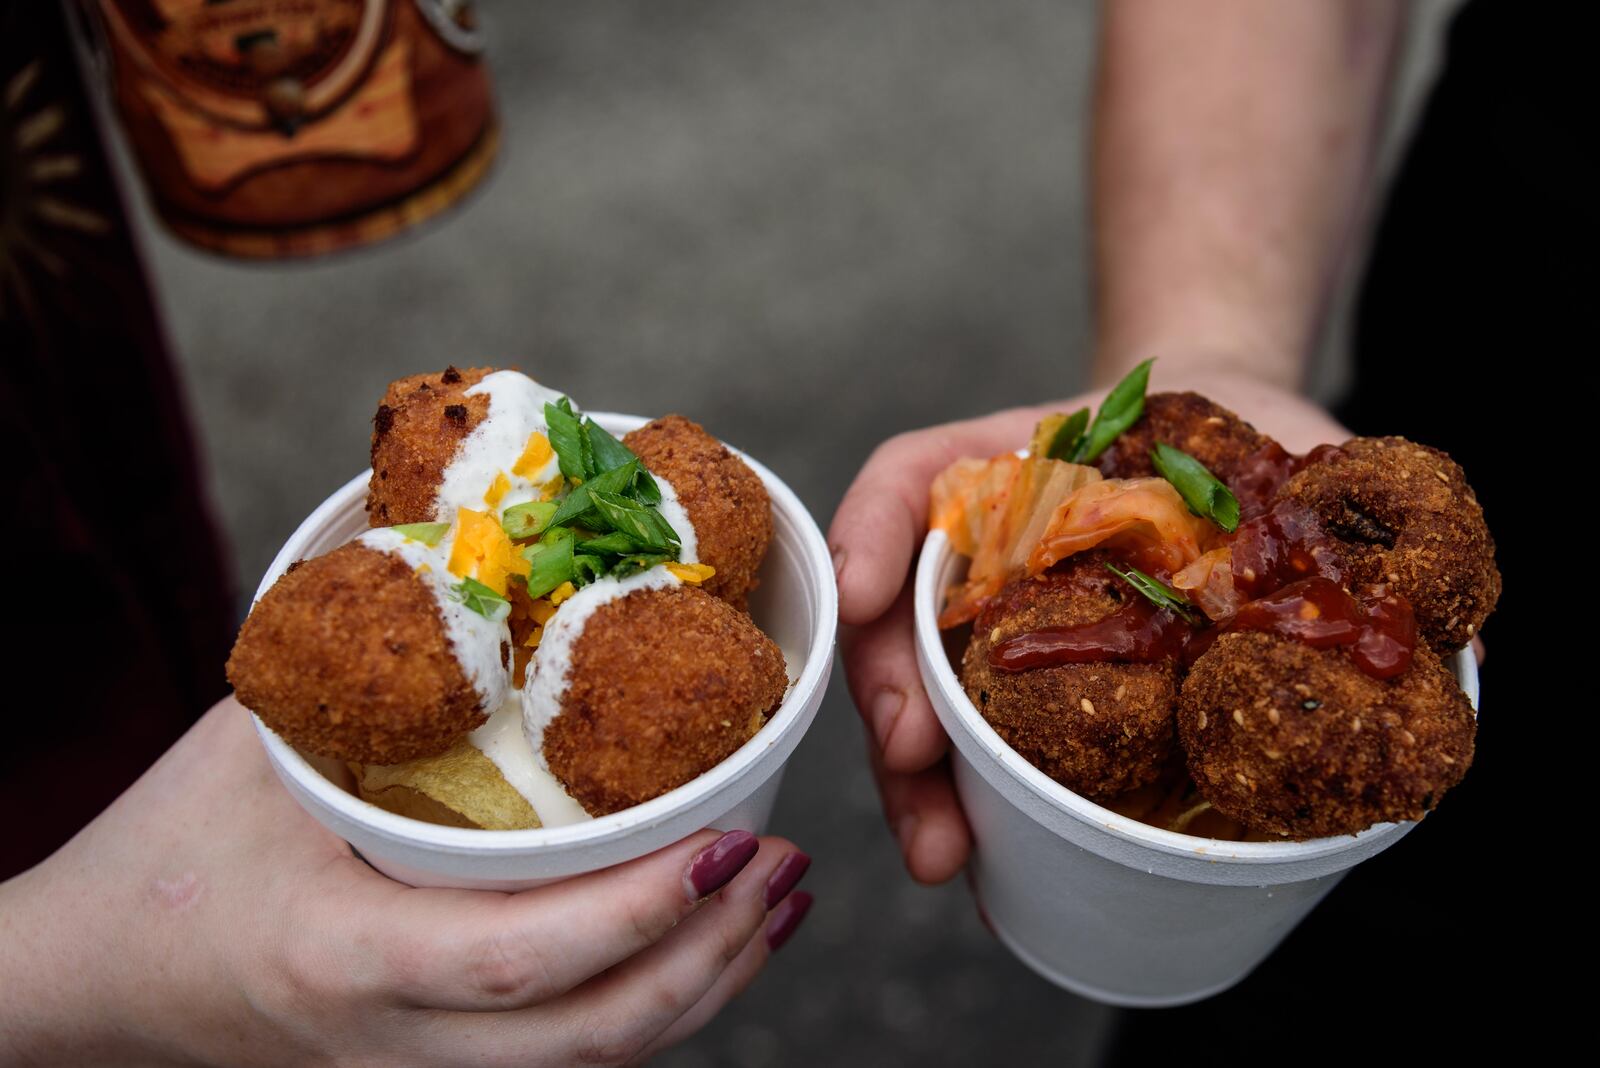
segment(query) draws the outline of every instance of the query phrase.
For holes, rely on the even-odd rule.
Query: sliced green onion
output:
[[[524,547],[521,552],[530,565],[530,573],[526,579],[527,592],[532,598],[542,597],[561,585],[576,578],[574,559],[575,536],[571,530],[564,528],[552,528],[540,541]]]
[[[634,554],[642,551],[646,548],[626,533],[615,531],[603,536],[582,541],[577,546],[578,551],[590,554],[620,556]]]
[[[595,475],[592,449],[582,424],[572,411],[570,401],[564,396],[559,404],[547,403],[544,408],[550,443],[557,455],[560,469],[565,477],[575,482],[584,482]]]
[[[1090,416],[1089,408],[1085,407],[1069,415],[1056,432],[1045,455],[1051,459],[1066,461],[1071,461],[1084,435]]]
[[[1199,622],[1197,608],[1193,603],[1155,578],[1135,568],[1129,567],[1125,572],[1110,563],[1105,563],[1106,568],[1126,582],[1147,599],[1159,607],[1171,610],[1192,624]]]
[[[559,527],[583,520],[589,521],[584,525],[601,526],[603,520],[593,507],[591,493],[598,492],[621,494],[631,485],[638,468],[636,460],[620,467],[596,476],[573,489],[550,520],[550,527]]]
[[[509,615],[511,607],[509,600],[497,593],[491,588],[475,579],[467,577],[459,584],[450,588],[451,597],[469,609],[494,622],[501,622]]]
[[[1135,423],[1143,413],[1147,386],[1151,366],[1154,358],[1142,362],[1112,389],[1096,414],[1093,422],[1074,450],[1073,462],[1089,464],[1099,457],[1115,438]]]
[[[541,502],[525,502],[507,508],[502,515],[501,525],[507,536],[514,540],[524,540],[542,534],[551,524],[551,520],[560,506],[555,501]]]
[[[660,564],[671,562],[676,559],[675,555],[661,554],[635,554],[620,558],[613,567],[611,573],[614,577],[623,578],[647,570]]]
[[[436,547],[450,528],[451,523],[414,523],[397,525],[390,528],[408,539],[419,542],[430,547]]]
[[[606,562],[599,556],[587,554],[578,554],[573,557],[574,571],[573,580],[578,587],[585,586],[607,574]]]
[[[1189,454],[1163,443],[1157,443],[1150,453],[1155,470],[1174,487],[1194,514],[1211,520],[1226,532],[1233,532],[1240,522],[1240,506],[1234,494],[1201,463]]]
[[[664,552],[676,552],[680,542],[678,535],[656,510],[620,495],[596,490],[589,495],[596,509],[612,530],[626,534],[646,549]]]

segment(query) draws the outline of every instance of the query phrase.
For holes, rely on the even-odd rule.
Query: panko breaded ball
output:
[[[1431,650],[1419,643],[1410,670],[1389,681],[1365,675],[1340,649],[1321,649],[1263,632],[1226,633],[1193,664],[1181,690],[1177,726],[1191,775],[1202,795],[1219,811],[1258,832],[1300,839],[1355,833],[1379,822],[1420,819],[1462,778],[1473,758],[1476,722],[1470,705],[1455,679]]]
[[[390,384],[374,416],[371,449],[372,470],[366,507],[371,527],[436,521],[435,502],[443,474],[460,444],[488,414],[489,398],[485,393],[466,397],[465,392],[494,370],[490,368],[457,369],[452,366],[441,372],[408,376]]]
[[[1194,392],[1148,394],[1142,417],[1113,441],[1095,464],[1108,479],[1156,476],[1150,453],[1156,443],[1165,443],[1194,457],[1219,479],[1231,485],[1243,461],[1271,441],[1233,412]]]
[[[1015,581],[990,600],[978,618],[962,662],[961,677],[967,695],[995,730],[1022,756],[1054,780],[1091,800],[1104,801],[1154,780],[1175,749],[1173,716],[1178,686],[1177,663],[1087,663],[1038,668],[1012,673],[992,668],[988,658],[991,647],[1017,635],[1042,628],[1091,624],[1121,609],[1127,598],[1138,596],[1104,568],[1105,554],[1094,552],[1076,555],[1038,578]]]
[[[640,458],[648,470],[670,482],[695,529],[698,560],[715,568],[716,573],[702,588],[740,609],[746,609],[748,593],[758,585],[757,575],[774,531],[770,500],[761,478],[740,459],[697,424],[679,415],[669,415],[642,426],[625,436],[622,442]]]
[[[1351,439],[1328,457],[1293,476],[1280,490],[1278,499],[1291,499],[1310,507],[1340,544],[1352,568],[1352,582],[1387,583],[1412,604],[1421,636],[1439,653],[1447,653],[1463,647],[1479,629],[1498,601],[1502,582],[1494,558],[1495,547],[1480,506],[1460,467],[1444,452],[1397,437]]]
[[[551,771],[590,815],[603,815],[652,799],[706,772],[749,740],[780,705],[789,686],[783,652],[741,611],[691,585],[637,591],[596,608],[572,647],[568,679],[557,716],[545,727],[542,752]]]
[[[239,700],[291,744],[321,755],[366,764],[392,764],[445,751],[456,737],[486,721],[479,697],[456,657],[432,594],[402,558],[352,542],[321,557],[295,563],[263,596],[244,623],[226,668]]]

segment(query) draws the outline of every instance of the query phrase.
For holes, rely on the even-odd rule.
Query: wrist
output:
[[[144,1022],[128,1011],[137,999],[131,990],[117,990],[122,980],[149,985],[158,976],[141,972],[120,939],[103,929],[104,903],[85,899],[71,881],[58,879],[60,867],[71,862],[71,844],[43,864],[0,885],[0,988],[7,993],[0,1000],[0,1064],[105,1064],[148,1063],[163,1060],[144,1038]]]

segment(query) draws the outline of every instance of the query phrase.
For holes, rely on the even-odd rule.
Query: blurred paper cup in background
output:
[[[409,885],[518,890],[626,862],[677,841],[703,828],[763,830],[775,803],[785,765],[817,713],[831,669],[838,609],[832,561],[820,530],[794,493],[764,466],[740,454],[765,483],[773,505],[774,536],[749,606],[754,620],[783,650],[793,684],[779,709],[748,743],[706,773],[652,801],[596,819],[552,828],[490,831],[425,823],[386,811],[355,796],[353,778],[340,762],[302,754],[256,719],[256,726],[274,769],[302,806],[382,872]],[[328,552],[367,529],[364,507],[369,474],[363,473],[343,486],[308,517],[280,551],[255,593],[258,599],[294,561]],[[646,422],[636,417],[591,412],[598,423],[618,436]]]
[[[961,577],[967,560],[951,550],[943,532],[934,531],[924,544],[915,579],[915,622],[919,664],[926,691],[955,748],[952,759],[957,789],[976,841],[970,876],[980,908],[997,936],[1029,967],[1058,985],[1104,1003],[1133,1007],[1172,1006],[1220,993],[1249,974],[1337,883],[1347,870],[1400,840],[1414,824],[1379,824],[1355,835],[1296,842],[1223,842],[1161,830],[1092,803],[1050,779],[1012,749],[971,705],[951,665],[935,620],[946,590]],[[1455,659],[1454,670],[1475,710],[1478,702],[1478,670],[1469,649]]]

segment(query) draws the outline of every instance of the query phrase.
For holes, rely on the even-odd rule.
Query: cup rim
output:
[[[602,817],[557,827],[504,830],[450,827],[421,821],[386,811],[343,789],[316,769],[308,759],[251,712],[257,732],[274,763],[312,798],[344,819],[381,838],[445,854],[508,855],[612,842],[641,827],[669,822],[743,776],[765,753],[810,718],[804,715],[809,700],[829,673],[837,625],[837,591],[830,553],[816,521],[790,487],[764,465],[736,447],[726,445],[764,481],[776,516],[780,512],[799,535],[799,565],[808,575],[813,588],[815,624],[806,652],[805,666],[779,708],[758,733],[717,765],[686,783],[654,799]],[[303,552],[304,545],[334,518],[366,493],[371,468],[345,482],[302,521],[273,559],[253,598],[252,606]],[[611,433],[624,433],[651,421],[643,416],[593,411],[586,413]]]
[[[933,675],[937,693],[929,693],[936,709],[942,708],[1013,780],[1057,810],[1090,827],[1127,842],[1177,857],[1247,865],[1295,864],[1375,844],[1375,840],[1410,828],[1408,823],[1388,822],[1374,825],[1354,834],[1295,841],[1242,842],[1208,838],[1164,830],[1112,811],[1059,784],[1032,765],[994,730],[966,695],[945,652],[936,619],[941,598],[940,573],[952,552],[945,532],[932,529],[924,541],[915,575],[914,622],[919,659]],[[1476,714],[1479,695],[1477,664],[1469,647],[1458,652],[1451,665]]]

